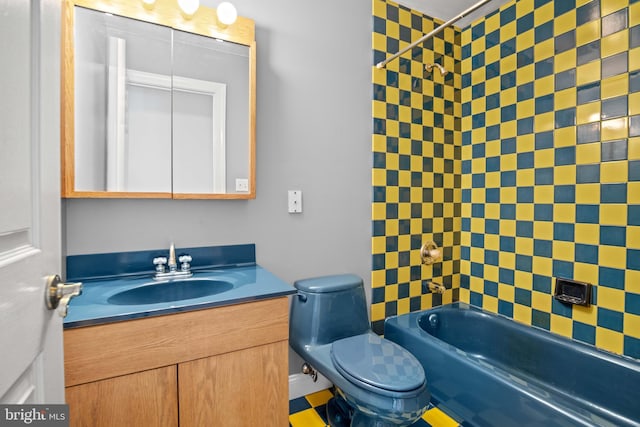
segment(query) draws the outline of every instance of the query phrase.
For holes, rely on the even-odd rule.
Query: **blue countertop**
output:
[[[289,295],[296,293],[295,288],[257,265],[226,268],[219,268],[196,271],[190,279],[211,279],[231,283],[233,287],[223,292],[202,297],[176,301],[134,305],[113,304],[107,301],[114,295],[127,290],[155,283],[160,287],[162,282],[155,282],[150,274],[95,280],[84,280],[82,295],[72,299],[68,308],[68,314],[64,321],[64,329],[101,324],[200,309],[229,305]]]

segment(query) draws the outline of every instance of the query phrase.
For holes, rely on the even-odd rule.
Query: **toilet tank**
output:
[[[298,352],[304,351],[305,346],[327,344],[340,339],[364,333],[370,330],[370,326],[362,278],[351,274],[340,275],[326,276],[296,281],[294,285],[299,293],[293,297],[290,316],[290,345]]]

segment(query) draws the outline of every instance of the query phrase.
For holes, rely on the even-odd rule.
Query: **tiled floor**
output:
[[[290,413],[289,417],[290,427],[327,427],[328,423],[326,419],[326,403],[333,395],[330,390],[325,390],[295,399],[290,401]],[[459,424],[437,408],[432,408],[423,415],[422,419],[416,422],[412,427],[458,427]]]

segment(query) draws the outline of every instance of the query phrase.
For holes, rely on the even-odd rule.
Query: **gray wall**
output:
[[[370,285],[371,245],[371,41],[371,0],[353,1],[330,0],[319,2],[292,0],[233,0],[240,15],[251,17],[256,23],[257,56],[257,197],[253,200],[65,200],[63,208],[63,251],[67,255],[148,249],[166,247],[172,239],[177,247],[256,243],[258,263],[289,283],[299,278],[325,274],[351,272],[363,276],[367,289]],[[287,214],[287,193],[289,189],[303,190],[303,214]],[[299,359],[290,359],[291,373],[299,370]],[[213,8],[219,2],[210,0],[202,3]]]

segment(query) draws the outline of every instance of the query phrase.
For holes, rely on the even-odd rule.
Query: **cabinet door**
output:
[[[287,340],[184,363],[178,364],[180,423],[181,427],[202,426],[250,427],[260,426],[267,427],[280,427],[288,425],[288,357]]]
[[[178,427],[177,390],[177,369],[174,365],[165,367],[79,385],[66,388],[66,401],[69,406],[70,420],[70,427],[112,427],[136,426],[155,427]]]

